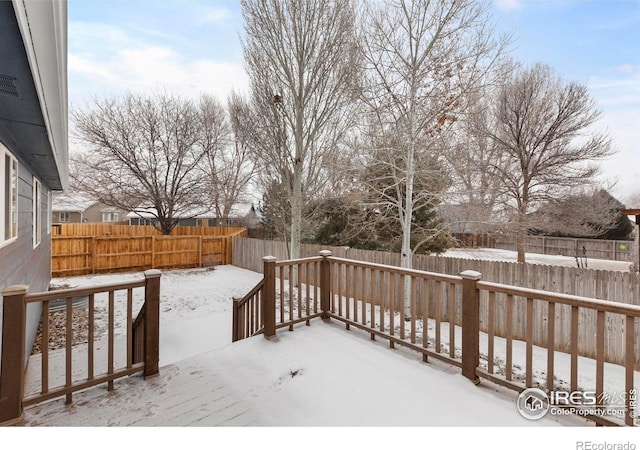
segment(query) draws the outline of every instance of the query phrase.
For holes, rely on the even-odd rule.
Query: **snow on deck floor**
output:
[[[74,395],[74,403],[65,407],[63,398],[26,409],[25,426],[364,426],[529,426],[588,425],[584,420],[573,418],[528,420],[520,416],[515,407],[516,394],[485,381],[478,387],[460,375],[459,369],[438,363],[422,363],[417,355],[390,349],[385,343],[368,341],[368,335],[358,332],[348,332],[339,324],[328,324],[315,320],[310,327],[298,326],[294,332],[279,331],[277,338],[268,341],[260,336],[225,346],[161,368],[160,375],[145,381],[139,376],[116,382],[114,391],[108,392],[103,386]]]

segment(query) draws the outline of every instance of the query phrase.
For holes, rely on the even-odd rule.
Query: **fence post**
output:
[[[224,254],[225,262],[222,264],[232,264],[232,241],[233,243],[232,237],[227,236],[226,235],[224,239],[225,251],[225,256]]]
[[[332,252],[328,250],[321,250],[319,253],[322,258],[320,269],[320,294],[322,317],[323,320],[329,320],[331,281],[331,264],[327,257],[332,256]]]
[[[273,256],[266,256],[262,258],[263,262],[264,284],[264,292],[262,312],[262,320],[264,327],[264,336],[268,339],[274,337],[276,333],[275,323],[276,317],[276,276],[275,265],[277,258]]]
[[[22,404],[24,392],[26,313],[25,297],[29,287],[25,285],[14,285],[6,288],[2,293],[3,300],[2,335],[0,379],[0,425],[13,425],[19,423],[23,420],[23,411]]]
[[[479,324],[480,318],[479,309],[479,291],[476,284],[481,278],[481,273],[472,270],[462,271],[460,275],[463,279],[462,304],[462,375],[474,382],[475,384],[479,384],[479,379],[476,373],[476,369],[479,365],[479,336],[480,328]]]
[[[145,278],[145,308],[144,345],[144,359],[145,363],[144,378],[151,377],[159,373],[159,324],[160,284],[161,272],[156,269],[149,269],[144,272]]]

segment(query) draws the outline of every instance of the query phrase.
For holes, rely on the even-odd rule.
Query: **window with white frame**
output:
[[[62,222],[70,222],[70,213],[68,212],[59,212],[59,221]]]
[[[103,212],[102,215],[102,222],[116,222],[119,220],[118,217],[118,213],[116,212]]]
[[[40,244],[42,235],[42,214],[41,187],[41,183],[34,176],[33,181],[33,244],[34,248]]]
[[[0,205],[2,212],[2,220],[0,224],[0,245],[10,242],[16,239],[18,234],[18,166],[17,159],[0,143]]]

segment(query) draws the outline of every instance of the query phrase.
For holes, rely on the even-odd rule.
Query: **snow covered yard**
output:
[[[262,275],[257,273],[231,266],[218,266],[215,270],[205,269],[164,270],[161,279],[160,316],[160,365],[165,366],[185,358],[202,353],[227,344],[231,342],[231,328],[232,300],[233,296],[242,296],[262,279]],[[133,273],[93,275],[52,279],[52,285],[68,285],[72,287],[92,286],[126,281],[143,278],[143,272]],[[123,305],[124,293],[120,292],[116,297],[115,328],[124,334],[126,316],[124,307],[117,308],[119,299]],[[133,304],[134,315],[138,312],[143,301],[140,295]],[[97,303],[96,307],[98,311],[104,311],[107,307]]]
[[[516,393],[484,381],[477,387],[460,375],[459,369],[437,362],[423,363],[419,355],[399,349],[391,350],[385,342],[371,342],[367,333],[344,330],[344,325],[313,320],[310,327],[298,325],[293,333],[281,329],[275,339],[268,341],[260,336],[231,344],[231,319],[232,297],[249,291],[261,278],[260,274],[230,266],[219,266],[214,270],[201,269],[164,271],[161,279],[160,376],[146,381],[137,376],[117,381],[115,391],[107,392],[103,386],[74,395],[74,404],[65,407],[63,398],[26,409],[25,426],[141,426],[199,426],[304,427],[548,427],[568,426],[587,437],[592,424],[576,417],[548,417],[535,421],[524,419],[516,409]],[[54,283],[83,286],[115,282],[143,276],[139,273],[77,277],[56,279]],[[532,435],[542,437],[553,433],[546,431]],[[494,440],[489,448],[499,448]],[[124,321],[120,314],[115,323]],[[613,436],[624,437],[626,431]],[[397,436],[412,434],[402,431]],[[464,436],[455,432],[455,438]]]
[[[445,252],[442,256],[472,259],[478,259],[511,262],[517,262],[517,252],[508,250],[489,248],[453,248]],[[576,258],[569,256],[526,253],[526,262],[532,264],[553,265],[577,268]],[[629,271],[631,262],[587,258],[587,268],[597,270]]]

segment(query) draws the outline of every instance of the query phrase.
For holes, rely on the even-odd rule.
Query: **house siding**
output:
[[[22,284],[29,286],[29,292],[40,292],[48,290],[51,276],[51,236],[46,225],[48,212],[47,199],[48,188],[42,184],[41,211],[42,235],[40,244],[34,248],[33,235],[33,174],[19,159],[18,178],[18,235],[15,241],[0,247],[0,291],[11,285]],[[39,323],[42,309],[41,304],[29,304],[27,310],[26,349],[32,348]],[[2,301],[0,297],[0,317],[2,317]],[[2,324],[0,320],[0,343],[2,335]]]
[[[126,217],[127,213],[126,211],[106,206],[100,203],[96,203],[85,210],[84,217],[88,223],[102,223],[102,213],[107,211],[112,212],[118,213],[118,221],[112,223],[123,223],[127,221]]]
[[[3,73],[13,77],[20,95],[0,95],[0,141],[18,161],[17,212],[17,236],[11,241],[0,246],[0,291],[11,285],[21,284],[29,286],[29,292],[48,291],[51,277],[51,252],[50,215],[48,197],[51,191],[65,189],[68,184],[68,104],[67,81],[67,1],[34,1],[14,0],[10,2],[0,1],[0,27],[2,38],[0,49],[0,65]],[[41,304],[29,304],[27,308],[25,367],[35,339],[42,309]],[[34,246],[34,206],[33,202],[34,174],[39,183],[41,205],[36,210],[41,212],[38,222],[41,230],[40,242]],[[3,317],[3,307],[0,295],[0,317]],[[0,340],[2,336],[2,320],[0,320]],[[5,342],[9,346],[15,342]]]
[[[69,212],[69,221],[65,222],[61,222],[60,219],[60,212],[64,212],[66,211],[61,211],[59,212],[57,211],[52,213],[52,223],[81,223],[82,219],[82,213],[76,212]]]

